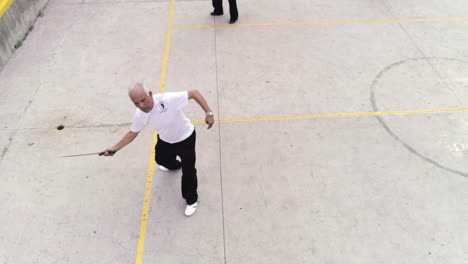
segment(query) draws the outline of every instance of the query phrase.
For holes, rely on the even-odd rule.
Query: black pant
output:
[[[155,149],[155,157],[156,163],[167,168],[167,169],[172,170],[178,169],[182,167],[182,181],[181,186],[182,192],[182,196],[186,201],[188,205],[190,205],[198,201],[197,186],[197,171],[195,167],[196,157],[195,149],[196,137],[196,132],[194,131],[188,138],[180,142],[171,144],[160,139],[158,134],[158,140]],[[176,156],[180,156],[181,162],[176,160]]]
[[[230,18],[235,20],[238,19],[238,12],[237,7],[236,0],[229,0],[230,14]],[[214,12],[217,13],[222,13],[223,11],[222,0],[212,0],[212,4],[214,8]]]

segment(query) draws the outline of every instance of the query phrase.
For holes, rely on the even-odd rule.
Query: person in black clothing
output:
[[[236,0],[229,0],[230,14],[230,19],[229,23],[232,24],[236,22],[238,18],[238,12],[237,7]],[[214,11],[212,12],[211,13],[212,16],[218,16],[223,15],[223,11],[222,0],[212,0],[212,4],[214,8]]]
[[[171,92],[154,94],[146,89],[142,83],[136,83],[129,91],[128,95],[137,108],[134,115],[131,128],[119,142],[113,146],[108,148],[101,153],[105,156],[112,156],[118,151],[126,146],[134,140],[143,129],[147,126],[158,132],[158,139],[155,148],[155,161],[159,166],[159,170],[166,172],[172,170],[182,169],[182,173],[181,186],[182,196],[186,201],[187,205],[185,211],[185,216],[191,216],[196,212],[198,203],[198,195],[197,191],[198,185],[196,164],[196,154],[195,150],[196,140],[196,136],[195,127],[183,112],[183,108],[188,104],[191,99],[195,100],[206,113],[205,121],[210,129],[214,123],[214,117],[206,101],[198,90],[192,90],[180,92]],[[175,158],[179,155],[180,161]]]

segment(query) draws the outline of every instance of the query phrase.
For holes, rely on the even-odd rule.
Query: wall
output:
[[[14,46],[18,40],[22,40],[29,29],[34,23],[37,18],[39,13],[45,6],[48,0],[14,0],[9,7],[0,18],[0,70],[1,70],[13,53],[15,49]],[[0,7],[4,4],[9,4],[9,0],[0,0]]]

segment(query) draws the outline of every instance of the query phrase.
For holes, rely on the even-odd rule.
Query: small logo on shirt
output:
[[[167,107],[165,102],[163,101],[159,101],[156,106],[157,110],[161,113],[165,112],[166,110],[167,112]]]

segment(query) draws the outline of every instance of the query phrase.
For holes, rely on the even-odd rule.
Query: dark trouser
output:
[[[181,186],[182,192],[182,196],[186,201],[188,205],[190,205],[198,201],[197,186],[197,171],[195,167],[196,157],[195,149],[196,137],[196,132],[194,131],[188,138],[180,142],[171,144],[160,139],[158,134],[158,140],[155,149],[156,156],[155,157],[156,163],[169,169],[172,170],[178,169],[182,167],[182,181]],[[181,162],[176,160],[176,156],[180,156]]]
[[[236,0],[229,0],[230,14],[230,18],[235,20],[238,19],[238,12],[237,7]],[[219,13],[223,12],[222,0],[212,0],[212,3],[214,8],[214,12]]]

